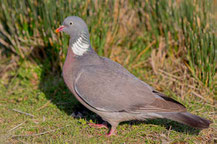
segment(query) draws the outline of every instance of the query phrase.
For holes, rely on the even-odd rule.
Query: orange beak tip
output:
[[[54,31],[57,33],[58,33],[62,31],[63,31],[64,27],[65,26],[61,26]]]
[[[55,31],[55,33],[58,33],[59,32],[57,28]]]

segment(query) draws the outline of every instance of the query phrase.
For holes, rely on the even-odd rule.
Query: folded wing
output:
[[[87,104],[96,109],[102,111],[118,111],[137,112],[141,113],[142,112],[177,112],[186,111],[185,107],[181,104],[170,98],[154,90],[148,85],[131,74],[125,71],[113,71],[107,67],[97,66],[90,66],[82,69],[74,83],[74,88],[76,92]]]

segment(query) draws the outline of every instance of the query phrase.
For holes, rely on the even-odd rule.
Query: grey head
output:
[[[80,17],[74,16],[67,16],[69,17],[65,18],[61,26],[57,29],[56,28],[56,32],[61,32],[61,31],[66,33],[66,34],[70,35],[70,41],[69,46],[72,50],[75,55],[80,56],[81,56],[89,51],[93,51],[90,44],[88,28],[86,24]]]

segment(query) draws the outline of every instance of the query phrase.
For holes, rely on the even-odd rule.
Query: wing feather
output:
[[[152,112],[185,111],[185,107],[179,103],[174,100],[154,91],[151,87],[131,74],[127,72],[119,71],[111,71],[111,69],[107,67],[97,66],[90,66],[85,68],[81,71],[74,84],[74,88],[77,94],[88,104],[98,110],[103,111],[113,111],[111,112],[117,111],[140,112]]]

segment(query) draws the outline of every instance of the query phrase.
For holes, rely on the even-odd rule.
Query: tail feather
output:
[[[209,126],[212,122],[210,121],[193,114],[186,112],[180,112],[178,113],[161,113],[161,115],[165,118],[179,122],[195,128],[202,129],[208,128]]]

